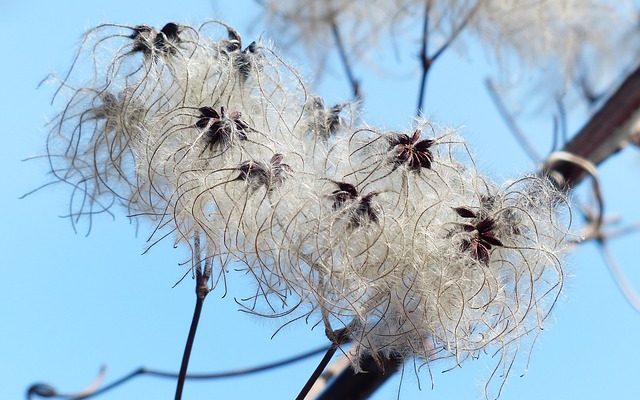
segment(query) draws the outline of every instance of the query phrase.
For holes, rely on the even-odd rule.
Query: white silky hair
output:
[[[417,357],[425,362],[448,357],[454,365],[488,351],[501,353],[503,364],[530,337],[539,333],[565,282],[562,261],[568,229],[567,200],[543,177],[530,176],[499,186],[478,172],[464,140],[453,131],[420,119],[406,132],[383,131],[360,122],[356,106],[347,103],[332,109],[310,93],[308,83],[267,43],[230,45],[225,24],[213,22],[194,29],[180,24],[178,38],[165,38],[168,44],[142,52],[136,50],[132,27],[104,26],[92,30],[80,51],[96,75],[77,84],[74,79],[83,66],[75,65],[61,85],[68,101],[52,125],[47,144],[52,174],[72,188],[71,217],[75,222],[120,205],[130,216],[153,223],[152,243],[167,236],[193,252],[194,237],[202,243],[204,254],[192,254],[193,260],[211,259],[222,277],[229,262],[254,280],[256,290],[243,305],[253,314],[288,319],[307,316],[322,321],[332,330],[348,327],[356,368],[361,354],[378,353]],[[210,38],[205,32],[217,27],[222,37]],[[497,238],[499,245],[492,245],[482,234]],[[487,232],[478,227],[483,223],[493,226]]]

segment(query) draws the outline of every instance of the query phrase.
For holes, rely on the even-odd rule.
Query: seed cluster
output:
[[[357,355],[370,352],[415,356],[426,362],[447,357],[455,364],[488,350],[500,351],[506,363],[523,336],[538,332],[560,293],[564,276],[560,260],[567,221],[564,197],[542,178],[529,176],[499,187],[478,173],[464,141],[454,133],[420,120],[409,132],[389,132],[355,125],[355,107],[347,103],[326,108],[322,99],[309,93],[307,84],[271,47],[256,41],[243,50],[239,33],[220,22],[211,22],[196,28],[170,23],[159,31],[146,27],[101,26],[88,33],[69,77],[61,86],[69,97],[62,111],[53,122],[47,144],[52,174],[72,188],[70,206],[73,223],[119,205],[135,218],[153,223],[152,240],[173,237],[176,245],[191,249],[193,261],[208,260],[216,269],[212,285],[225,280],[231,263],[254,279],[256,291],[240,301],[247,311],[271,317],[305,317],[324,321],[329,330],[347,327]],[[96,74],[76,86],[71,76],[79,75],[86,62]],[[204,254],[194,254],[196,239]]]

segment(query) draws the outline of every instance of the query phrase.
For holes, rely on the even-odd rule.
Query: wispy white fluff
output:
[[[179,25],[177,30],[104,26],[90,32],[70,76],[83,75],[88,60],[96,75],[76,86],[72,77],[61,84],[69,96],[47,139],[52,173],[72,187],[71,216],[75,222],[82,216],[110,210],[114,204],[124,207],[130,216],[152,222],[151,242],[170,236],[176,244],[189,249],[197,237],[206,254],[193,254],[193,259],[210,258],[219,271],[211,285],[224,279],[229,261],[253,278],[256,290],[243,304],[248,311],[267,316],[305,317],[323,321],[329,330],[347,327],[357,355],[370,352],[414,356],[426,362],[448,357],[455,364],[488,350],[502,353],[501,362],[508,363],[521,340],[540,331],[563,286],[562,253],[567,221],[565,199],[543,178],[530,176],[502,186],[491,182],[477,171],[464,141],[454,132],[420,120],[407,132],[383,131],[358,123],[357,106],[347,103],[334,106],[309,93],[305,81],[268,43],[245,43],[232,28],[214,21],[197,29]]]
[[[567,79],[582,73],[583,62],[587,61],[593,71],[612,61],[606,59],[619,48],[621,37],[637,31],[637,8],[632,0],[613,1],[609,0],[395,0],[391,1],[349,0],[264,0],[264,4],[267,26],[282,44],[301,43],[311,56],[320,60],[326,59],[326,54],[335,44],[332,30],[334,25],[340,30],[343,43],[352,60],[374,60],[371,56],[385,37],[393,37],[398,41],[419,42],[426,8],[429,3],[429,41],[431,52],[455,37],[455,45],[460,46],[472,38],[478,39],[492,56],[503,64],[508,64],[514,54],[525,65],[545,66],[561,72],[561,77]],[[633,46],[633,53],[637,55],[637,46]],[[457,31],[463,27],[459,38]]]

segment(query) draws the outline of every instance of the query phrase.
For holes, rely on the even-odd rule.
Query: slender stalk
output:
[[[640,65],[634,71],[630,73],[617,89],[583,127],[564,147],[564,151],[589,161],[596,166],[616,153],[627,143],[633,132],[626,124],[633,119],[640,107]],[[562,178],[562,182],[558,182],[561,186],[572,187],[578,184],[588,173],[579,166],[569,162],[558,161],[553,163],[548,163],[545,167],[546,173],[555,173],[556,178]]]
[[[640,312],[640,297],[626,276],[623,270],[617,262],[613,254],[610,250],[605,239],[601,238],[597,240],[597,242],[600,248],[602,257],[612,276],[623,296],[628,303],[635,311]]]
[[[321,375],[333,357],[338,347],[338,343],[333,343],[327,351],[322,359],[312,374],[305,384],[296,398],[296,400],[304,400],[307,395],[315,383]]]
[[[430,69],[432,64],[432,60],[428,54],[429,30],[429,18],[431,6],[431,1],[429,0],[425,2],[425,12],[423,24],[422,43],[420,55],[422,63],[422,73],[416,113],[419,116],[423,111],[427,80]]]
[[[47,384],[39,383],[31,385],[27,392],[27,400],[36,396],[50,398],[81,400],[99,396],[100,395],[116,388],[139,376],[144,375],[157,378],[172,379],[177,379],[180,373],[151,369],[144,367],[140,367],[111,383],[100,388],[96,388],[91,390],[86,389],[78,393],[72,394],[64,394],[58,393],[56,389]],[[300,361],[327,351],[331,347],[327,346],[323,346],[304,353],[281,360],[261,365],[218,372],[187,374],[185,380],[208,380],[238,377],[263,372]],[[101,374],[96,381],[101,380],[104,374],[101,369]]]
[[[205,259],[204,268],[202,268],[200,249],[200,235],[197,231],[194,236],[194,249],[193,254],[194,266],[196,277],[196,301],[191,324],[184,351],[176,387],[175,400],[181,399],[192,349],[204,301],[210,290],[208,286],[208,282],[211,275],[211,265],[209,256]]]
[[[322,359],[301,390],[295,400],[304,400],[335,354],[339,346],[348,341],[352,326],[351,324],[344,328],[335,331],[331,329],[329,321],[325,315],[323,315],[325,322],[325,331],[327,336],[332,343]]]
[[[80,400],[85,399],[96,396],[109,391],[140,375],[144,373],[142,367],[136,370],[115,381],[110,384],[103,387],[90,393],[84,393],[78,396],[72,396],[66,397],[75,400]]]
[[[355,78],[350,61],[347,53],[338,27],[335,21],[332,21],[331,26],[333,37],[339,53],[340,59],[346,74],[348,80],[351,86],[353,98],[357,100],[361,99],[360,86],[358,80]]]
[[[191,353],[200,317],[202,308],[204,301],[204,297],[197,296],[197,298],[192,320],[187,340],[184,351],[177,383],[175,398],[177,400],[181,399],[188,366]]]
[[[347,399],[354,400],[367,399],[389,378],[399,371],[404,359],[400,356],[393,356],[387,357],[381,356],[375,357],[368,355],[360,359],[360,366],[362,370],[367,372],[360,373],[356,373],[352,366],[350,365],[332,381],[329,387],[318,396],[316,400]]]
[[[507,108],[499,94],[492,79],[485,79],[485,85],[492,101],[493,102],[501,117],[520,146],[527,156],[534,164],[538,164],[541,160],[540,156],[533,146],[519,127],[510,111]]]
[[[430,70],[433,65],[458,37],[476,13],[482,3],[482,0],[478,0],[458,25],[453,28],[449,36],[441,46],[431,55],[428,53],[429,29],[429,15],[431,7],[431,0],[427,0],[425,4],[425,14],[423,26],[423,37],[421,50],[422,74],[417,110],[418,116],[423,110],[426,88],[426,84]]]

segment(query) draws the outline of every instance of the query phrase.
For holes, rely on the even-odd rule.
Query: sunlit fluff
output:
[[[257,291],[240,302],[249,312],[270,317],[303,318],[322,321],[329,331],[346,327],[355,346],[354,365],[362,353],[413,356],[425,362],[447,357],[456,365],[485,351],[498,351],[502,365],[509,363],[525,337],[537,334],[561,291],[564,275],[560,259],[568,220],[565,199],[545,179],[531,175],[499,187],[478,173],[466,144],[456,133],[422,120],[406,132],[384,131],[359,124],[353,104],[326,105],[321,98],[310,94],[303,79],[267,43],[244,43],[235,30],[216,21],[197,28],[168,23],[163,29],[106,25],[88,31],[70,73],[59,88],[69,96],[61,114],[53,121],[47,143],[52,175],[72,187],[70,218],[75,222],[120,205],[136,220],[152,222],[151,243],[169,236],[189,251],[194,262],[207,258],[217,269],[211,286],[226,278],[229,263],[252,277]],[[95,74],[76,86],[71,77],[83,73],[88,64]],[[195,254],[196,237],[204,253]]]
[[[561,72],[563,78],[572,78],[583,72],[583,61],[593,68],[603,64],[602,58],[614,53],[619,37],[637,29],[636,8],[632,0],[405,0],[382,1],[354,0],[264,0],[266,22],[276,38],[285,45],[301,42],[309,54],[320,59],[326,58],[327,50],[336,45],[333,30],[340,30],[342,43],[353,60],[374,59],[370,53],[378,51],[383,38],[391,36],[396,43],[416,43],[419,47],[426,11],[428,7],[428,47],[435,52],[442,44],[452,41],[459,46],[476,39],[502,64],[509,64],[514,54],[524,65],[546,66]]]

